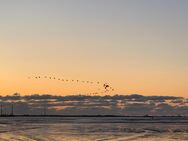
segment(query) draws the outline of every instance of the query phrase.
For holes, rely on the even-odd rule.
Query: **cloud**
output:
[[[188,115],[188,100],[182,97],[166,96],[145,96],[137,94],[127,95],[102,96],[86,96],[82,95],[62,96],[54,96],[49,94],[41,95],[35,94],[27,96],[22,96],[18,94],[16,94],[9,96],[0,96],[0,101],[3,106],[3,113],[10,114],[12,105],[14,106],[14,110],[15,114],[31,114],[35,115],[44,113],[45,108],[48,114],[54,114],[75,115]]]

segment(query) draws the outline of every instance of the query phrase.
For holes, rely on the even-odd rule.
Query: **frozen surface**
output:
[[[174,141],[183,140],[188,141],[188,123],[180,121],[174,123],[174,120],[170,120],[160,123],[161,120],[157,120],[157,122],[152,122],[146,119],[144,122],[138,119],[132,123],[129,123],[130,121],[126,119],[118,117],[105,118],[100,117],[96,118],[92,117],[47,117],[8,117],[4,118],[0,117],[0,141],[134,141],[132,140],[139,141]]]

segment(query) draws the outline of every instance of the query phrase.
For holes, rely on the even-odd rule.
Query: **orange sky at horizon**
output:
[[[89,81],[93,81],[95,83],[94,84],[82,84],[84,83],[58,81],[58,78],[71,80],[73,79],[77,80],[77,78],[73,78],[63,77],[52,75],[40,75],[34,74],[36,75],[28,75],[34,77],[30,78],[27,77],[29,76],[24,75],[23,76],[19,75],[14,76],[8,75],[12,78],[11,79],[7,79],[8,76],[4,75],[6,76],[1,77],[0,81],[1,87],[1,91],[0,95],[11,95],[15,93],[20,93],[21,95],[42,94],[63,95],[86,94],[97,92],[101,91],[105,91],[102,85],[105,83],[109,83],[111,87],[112,87],[116,90],[113,92],[101,93],[98,95],[108,95],[121,94],[125,95],[132,94],[140,94],[148,96],[151,95],[172,96],[176,96],[187,97],[187,95],[183,93],[185,89],[176,89],[179,88],[178,83],[176,83],[176,86],[172,87],[167,87],[171,84],[169,84],[169,80],[165,82],[165,79],[169,77],[167,76],[163,78],[163,84],[161,84],[161,78],[156,79],[155,81],[146,79],[145,80],[143,76],[139,78],[133,78],[131,81],[131,78],[127,76],[127,80],[122,79],[120,75],[116,75],[120,78],[115,77],[114,79],[110,78],[110,82],[116,82],[117,80],[117,83],[110,83],[109,81],[104,81],[100,80],[100,84],[96,84],[98,80],[91,77],[91,79],[82,79],[80,78],[79,80]],[[52,80],[44,78],[44,76],[53,77],[51,78],[56,77],[56,80]],[[42,76],[42,78],[38,79],[33,78],[36,76]],[[185,85],[180,87],[186,88],[186,82]],[[135,80],[137,79],[137,81],[133,81],[134,79]],[[175,78],[171,79],[172,80]],[[179,93],[178,95],[176,94]]]

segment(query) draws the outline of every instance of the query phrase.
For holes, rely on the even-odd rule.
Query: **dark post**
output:
[[[1,102],[1,117],[3,114],[3,106]]]
[[[14,114],[14,109],[13,104],[12,102],[11,109],[11,116],[15,115]]]
[[[46,116],[46,103],[44,103],[44,116]]]

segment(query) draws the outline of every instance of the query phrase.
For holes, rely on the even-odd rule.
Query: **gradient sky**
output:
[[[69,84],[64,84],[57,82],[28,80],[26,76],[35,75],[49,75],[68,78],[107,82],[111,84],[116,89],[116,93],[122,94],[137,93],[147,95],[161,95],[188,96],[188,13],[188,0],[26,0],[0,0],[0,94],[3,95],[18,92],[22,94],[40,93],[69,94],[86,91],[90,91],[90,86]]]

